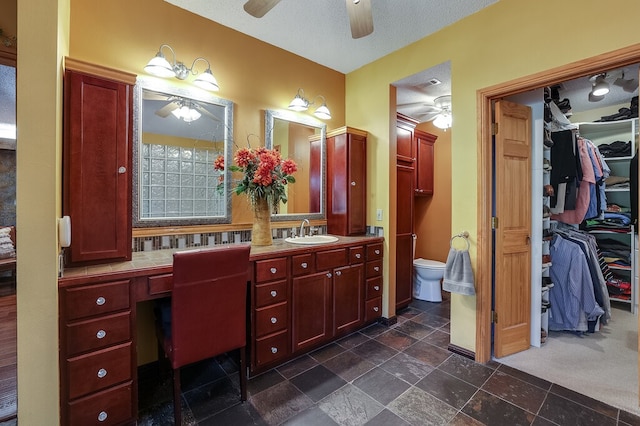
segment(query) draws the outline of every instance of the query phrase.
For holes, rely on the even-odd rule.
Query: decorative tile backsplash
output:
[[[179,248],[187,248],[212,246],[221,244],[251,242],[251,230],[242,230],[240,231],[232,231],[190,234],[183,234],[147,237],[137,237],[133,238],[132,248],[134,252],[150,251],[157,250]],[[287,227],[285,228],[272,228],[272,234],[274,239],[283,239],[298,233],[297,227]],[[382,227],[367,226],[367,235],[372,236],[383,236]],[[326,225],[311,227],[319,234],[327,234]]]

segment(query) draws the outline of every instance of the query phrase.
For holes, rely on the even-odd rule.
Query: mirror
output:
[[[292,113],[265,110],[265,146],[269,149],[275,149],[281,152],[282,157],[294,160],[298,166],[298,170],[294,175],[296,182],[286,186],[288,200],[286,204],[280,203],[278,211],[272,213],[273,220],[324,219],[324,209],[326,138],[326,124],[310,117],[300,117]]]
[[[201,89],[176,87],[163,80],[150,77],[138,77],[134,94],[133,227],[149,227],[227,223],[231,222],[230,191],[226,183],[230,181],[230,173],[216,171],[213,166],[214,160],[220,155],[224,155],[227,163],[232,155],[233,102],[215,97]],[[217,189],[221,173],[229,173],[224,180],[223,188]]]

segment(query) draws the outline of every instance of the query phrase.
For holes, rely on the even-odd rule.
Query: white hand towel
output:
[[[451,248],[448,255],[445,267],[443,283],[443,290],[466,295],[475,295],[474,281],[474,277],[468,250],[459,250]]]

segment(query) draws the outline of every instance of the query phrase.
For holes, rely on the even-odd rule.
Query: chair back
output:
[[[247,293],[250,266],[249,261],[250,245],[235,245],[206,249],[190,250],[175,253],[173,259],[173,287],[171,301],[171,329],[172,353],[170,357],[174,369],[185,365],[221,354],[246,345]]]

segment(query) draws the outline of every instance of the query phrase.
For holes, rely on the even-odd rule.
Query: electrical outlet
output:
[[[376,217],[378,221],[382,221],[383,217],[383,210],[381,209],[377,209],[376,216]]]

